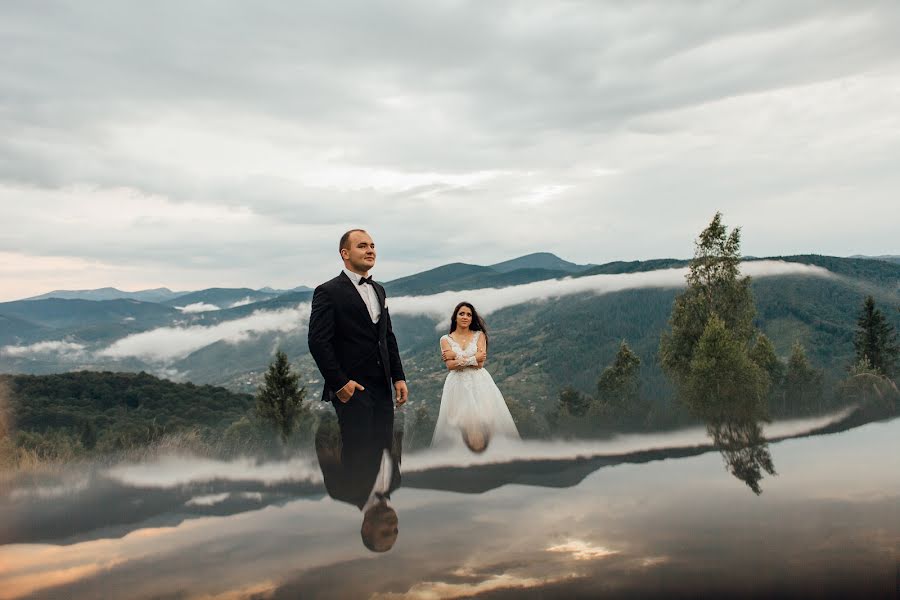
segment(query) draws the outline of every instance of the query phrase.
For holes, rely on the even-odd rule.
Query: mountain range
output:
[[[384,283],[413,396],[429,405],[438,401],[445,372],[436,349],[445,318],[427,297],[442,292],[466,292],[439,305],[467,298],[504,298],[502,302],[486,299],[491,344],[488,368],[507,397],[535,410],[546,409],[564,384],[591,392],[602,369],[610,363],[623,338],[642,359],[642,386],[646,395],[663,398],[671,392],[656,360],[660,335],[665,329],[681,275],[668,270],[686,267],[688,260],[668,259],[577,265],[548,253],[537,253],[489,266],[454,263]],[[277,346],[287,351],[313,397],[321,382],[306,345],[305,321],[312,290],[303,287],[293,290],[218,288],[178,293],[163,289],[129,293],[110,288],[59,293],[83,297],[45,297],[0,303],[0,373],[49,373],[80,370],[146,371],[180,380],[223,385],[237,391],[254,391]],[[771,337],[780,356],[787,357],[795,340],[803,343],[813,365],[824,370],[828,379],[840,378],[852,358],[855,321],[865,295],[872,294],[895,328],[900,329],[900,264],[881,260],[804,255],[768,258],[802,269],[753,279],[758,325]],[[555,290],[574,286],[576,291],[556,294]],[[133,296],[112,298],[117,292]]]
[[[858,255],[854,255],[849,258],[859,258],[863,259],[880,260],[900,264],[900,255],[882,255],[874,256]]]

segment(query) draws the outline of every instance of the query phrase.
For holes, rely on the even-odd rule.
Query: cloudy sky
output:
[[[0,12],[0,301],[58,289],[241,286],[316,284],[339,270],[335,241],[347,227],[366,226],[381,251],[375,277],[386,280],[457,260],[486,265],[535,251],[550,251],[578,263],[691,255],[693,238],[719,209],[727,224],[743,226],[744,254],[897,254],[900,216],[900,2],[800,1],[420,2],[4,2]]]

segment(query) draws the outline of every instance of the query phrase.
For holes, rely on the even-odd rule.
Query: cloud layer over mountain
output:
[[[656,287],[675,288],[684,286],[687,269],[668,269],[639,273],[591,276],[542,281],[503,288],[493,288],[444,292],[431,295],[388,298],[388,306],[392,315],[425,315],[435,319],[441,329],[449,320],[449,315],[456,303],[464,299],[474,303],[481,313],[486,315],[506,307],[581,293],[605,294],[624,290]],[[239,343],[254,336],[270,332],[301,332],[307,327],[310,309],[309,303],[301,303],[296,308],[273,311],[256,311],[249,316],[209,326],[164,327],[128,336],[119,340],[97,354],[102,357],[118,359],[132,357],[164,363],[183,358],[192,352],[216,342]],[[754,261],[742,264],[742,272],[753,277],[762,277],[786,275],[832,276],[827,270],[814,266],[776,261]]]
[[[308,322],[310,304],[306,303],[293,308],[274,311],[256,311],[247,317],[223,322],[211,326],[163,327],[125,337],[97,353],[99,357],[114,358],[136,357],[152,361],[167,362],[185,357],[193,352],[216,342],[238,343],[256,335],[272,332],[284,332],[301,330]]]

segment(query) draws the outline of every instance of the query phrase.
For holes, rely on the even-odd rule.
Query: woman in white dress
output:
[[[493,437],[519,439],[518,431],[502,395],[487,370],[483,369],[487,356],[488,338],[484,323],[472,304],[461,301],[452,314],[449,334],[441,337],[440,342],[443,359],[449,371],[444,384],[439,413],[432,442],[432,446],[450,446],[463,443],[475,452],[483,452]]]

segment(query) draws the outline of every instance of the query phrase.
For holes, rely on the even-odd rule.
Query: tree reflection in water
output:
[[[734,476],[743,481],[757,495],[761,494],[760,482],[763,470],[770,475],[776,474],[768,445],[762,433],[761,420],[736,418],[718,422],[707,422],[707,431],[712,438],[715,445],[724,458],[727,468]]]

